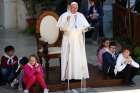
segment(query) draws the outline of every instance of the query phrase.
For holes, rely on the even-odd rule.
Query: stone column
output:
[[[22,30],[26,28],[26,9],[22,0],[3,0],[4,2],[4,25],[5,29],[12,30],[12,29],[17,30]]]
[[[4,21],[3,23],[4,19],[3,21],[4,17],[4,4],[3,0],[0,0],[0,30],[2,30],[4,26]]]
[[[17,15],[16,8],[16,0],[4,0],[4,25],[5,29],[15,29],[16,27],[16,17],[17,19],[16,13]]]

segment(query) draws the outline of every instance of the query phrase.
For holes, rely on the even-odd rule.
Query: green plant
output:
[[[136,46],[138,47],[135,47],[132,54],[133,58],[136,62],[140,64],[140,47]],[[140,71],[139,70],[137,74],[140,75]]]
[[[28,26],[25,30],[25,32],[31,33],[35,33],[35,25],[30,25],[32,26]]]
[[[43,8],[47,9],[45,8],[49,9],[50,6],[56,7],[54,6],[53,5],[54,1],[58,1],[56,0],[23,0],[24,3],[27,10],[28,16],[33,17],[35,17],[39,11],[45,9]]]
[[[135,47],[133,51],[133,55],[134,59],[140,61],[140,48],[139,47]]]
[[[27,12],[28,16],[29,16],[33,17],[35,14],[35,5],[34,1],[37,1],[35,0],[23,0],[24,3],[27,10]]]

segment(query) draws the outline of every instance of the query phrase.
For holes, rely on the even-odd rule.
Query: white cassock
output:
[[[89,78],[88,66],[87,61],[85,49],[85,36],[86,28],[89,27],[89,24],[83,14],[82,14],[78,12],[76,14],[72,14],[68,12],[65,12],[65,13],[61,15],[58,21],[57,25],[64,33],[62,42],[61,57],[61,80],[69,79],[85,79]]]

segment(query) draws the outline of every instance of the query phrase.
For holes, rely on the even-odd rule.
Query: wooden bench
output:
[[[111,78],[105,79],[103,75],[100,71],[99,72],[97,67],[90,64],[89,65],[89,69],[90,77],[87,81],[86,84],[87,82],[87,86],[88,88],[103,87],[116,86],[123,85],[123,81],[120,79],[109,79]],[[50,71],[48,72],[51,73],[49,77],[49,79],[47,83],[48,87],[50,90],[51,91],[55,91],[66,90],[67,88],[67,81],[64,82],[60,81],[59,77],[60,77],[58,73],[60,73],[59,70],[60,72],[60,68],[58,67],[52,67]],[[81,81],[77,80],[79,81],[70,81],[70,88],[80,88],[81,84]]]

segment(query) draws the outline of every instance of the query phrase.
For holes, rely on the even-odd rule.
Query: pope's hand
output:
[[[60,30],[66,32],[64,31],[68,31],[68,26],[64,26],[66,27],[61,27]]]

